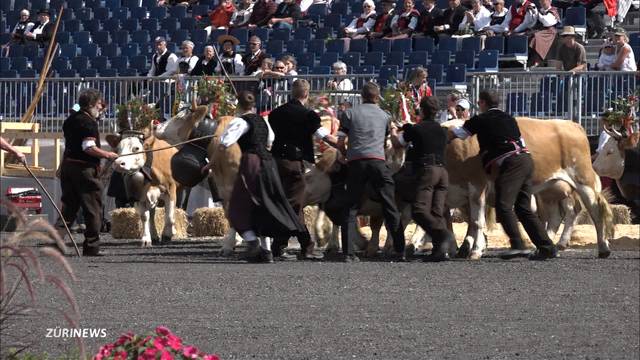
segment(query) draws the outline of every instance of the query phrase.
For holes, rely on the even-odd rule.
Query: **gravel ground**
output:
[[[79,280],[73,286],[82,314],[81,327],[106,329],[107,337],[85,339],[89,352],[94,353],[101,344],[112,341],[125,331],[146,332],[164,324],[189,343],[227,359],[515,359],[619,358],[636,359],[640,358],[640,251],[615,251],[610,259],[597,260],[594,250],[568,250],[558,260],[532,263],[526,260],[503,261],[490,256],[478,262],[460,261],[438,264],[365,261],[357,264],[296,262],[256,265],[216,257],[220,242],[204,241],[181,242],[151,249],[141,249],[136,242],[107,240],[105,250],[111,255],[100,258],[69,258]],[[58,314],[43,313],[19,320],[12,331],[24,331],[34,342],[30,352],[66,353],[74,346],[73,339],[45,338],[47,328],[66,327]],[[38,291],[40,303],[49,306],[62,303],[60,293],[51,287],[39,286]]]

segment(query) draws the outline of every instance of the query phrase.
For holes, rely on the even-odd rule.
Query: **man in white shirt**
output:
[[[177,72],[177,63],[178,59],[176,55],[168,51],[166,41],[163,37],[158,37],[155,39],[156,51],[152,57],[152,63],[151,68],[147,75],[149,77],[156,77],[154,76],[163,77],[170,76]]]
[[[34,26],[34,23],[30,21],[30,13],[27,9],[23,9],[20,13],[20,18],[18,22],[15,26],[11,33],[12,39],[14,43],[20,44],[24,44],[26,39],[25,34],[31,31]]]
[[[39,21],[34,25],[30,31],[25,31],[24,35],[27,40],[33,41],[38,43],[42,46],[48,46],[50,40],[53,34],[54,24],[50,22],[50,13],[48,9],[43,9],[38,12],[38,17]]]
[[[491,12],[487,9],[481,4],[480,0],[472,0],[471,5],[472,5],[472,9],[465,12],[465,16],[459,26],[459,31],[464,31],[468,29],[476,33],[485,30],[489,25],[491,21]]]
[[[188,40],[182,42],[181,48],[182,56],[178,60],[178,72],[181,73],[190,75],[198,62],[199,58],[193,54],[194,43]]]

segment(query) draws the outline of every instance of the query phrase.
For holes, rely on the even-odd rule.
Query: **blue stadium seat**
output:
[[[305,66],[311,68],[315,67],[315,57],[314,53],[310,52],[309,52],[299,55],[301,56],[296,57],[299,66]]]
[[[98,51],[99,49],[98,45],[93,43],[91,43],[80,46],[81,52],[82,55],[91,58],[95,57],[98,55]]]
[[[249,37],[249,33],[248,29],[242,28],[236,28],[230,30],[229,34],[237,38],[240,42],[240,44],[242,44],[246,45],[248,42]],[[217,41],[217,36],[220,36],[214,31],[212,34],[211,39],[215,41]]]
[[[270,54],[280,54],[284,52],[284,42],[281,40],[271,40],[267,42],[266,47],[266,51]]]
[[[374,52],[381,52],[385,54],[387,54],[391,52],[391,40],[385,39],[372,39],[371,41],[370,39],[371,51]]]
[[[312,39],[313,33],[312,29],[309,27],[299,27],[295,29],[293,36],[294,39],[299,40],[309,41]]]
[[[424,66],[415,64],[411,64],[404,67],[404,72],[403,70],[404,76],[403,74],[403,79],[407,80],[409,76],[415,69],[420,68],[427,68]]]
[[[435,80],[437,84],[438,83],[443,83],[444,67],[442,64],[431,64],[427,66],[427,67],[429,75],[429,78]]]
[[[131,57],[136,56],[140,54],[139,45],[135,43],[130,43],[126,45],[127,46],[121,48],[122,55],[124,56]]]
[[[169,9],[169,13],[173,18],[182,19],[187,17],[187,8],[183,6],[174,6]]]
[[[528,56],[528,36],[513,35],[508,37],[507,38],[507,43],[506,54],[516,56]]]
[[[76,71],[73,69],[62,69],[64,70],[57,71],[57,73],[58,77],[65,78],[75,78],[77,75]]]
[[[312,4],[307,10],[307,15],[312,16],[323,16],[327,14],[328,10],[326,5],[324,4]]]
[[[157,0],[142,0],[142,6],[149,8],[151,8],[155,6],[157,6]],[[199,2],[202,3],[202,1]]]
[[[504,54],[505,48],[505,44],[504,37],[500,36],[495,36],[491,37],[487,37],[485,41],[485,50],[494,50],[498,51],[499,54]]]
[[[451,52],[447,50],[437,50],[433,55],[431,59],[431,63],[434,64],[448,65],[450,64]]]
[[[196,22],[195,18],[189,17],[185,18],[182,18],[180,21],[180,27],[181,29],[185,29],[190,31],[194,30],[196,26]]]
[[[67,57],[58,57],[54,59],[53,59],[51,67],[55,70],[58,71],[68,69],[69,66]]]
[[[177,44],[181,44],[184,40],[189,40],[190,34],[188,30],[183,29],[179,29],[171,33],[171,41],[176,43]]]
[[[13,44],[10,48],[10,54],[9,52],[10,57],[20,57],[24,56],[24,47],[23,45]]]
[[[191,40],[196,43],[204,43],[208,41],[208,35],[205,29],[199,29],[191,32]]]
[[[629,42],[630,46],[635,47],[640,46],[640,32],[634,32],[629,34]],[[636,54],[638,54],[634,52],[634,56]],[[637,55],[640,56],[640,54]]]
[[[381,68],[383,63],[383,53],[381,52],[370,52],[364,54],[364,58],[363,65],[368,65],[373,66],[377,69]]]
[[[5,57],[0,57],[0,72],[6,71],[10,69],[10,59]]]
[[[129,11],[127,7],[121,7],[116,9],[112,9],[112,18],[118,19],[121,23],[123,23],[128,19],[130,19]]]
[[[457,52],[456,53],[454,62],[458,64],[464,64],[466,65],[466,69],[469,70],[475,69],[475,51],[473,50],[461,50]]]
[[[296,57],[300,54],[304,53],[305,51],[305,46],[306,44],[304,40],[291,40],[287,42],[287,52],[289,52]]]
[[[91,59],[91,68],[95,69],[99,71],[107,68],[108,66],[108,58],[105,56],[98,56]]]
[[[142,19],[140,22],[140,26],[142,30],[153,31],[155,31],[159,29],[159,24],[158,19],[152,18],[148,18],[146,19]]]
[[[391,50],[393,52],[403,52],[408,53],[412,51],[412,39],[408,38],[406,39],[397,39],[392,41]]]
[[[444,51],[448,51],[452,53],[454,53],[458,50],[457,45],[457,38],[453,38],[446,36],[442,36],[439,38],[438,49],[439,50]]]
[[[168,33],[166,30],[162,29],[158,30],[157,30],[150,33],[151,35],[151,39],[154,43],[157,37],[162,37],[166,39],[168,39]]]
[[[74,34],[80,31],[81,26],[81,22],[78,20],[73,19],[65,21],[64,22],[64,31]]]
[[[551,98],[546,94],[539,93],[535,93],[531,95],[531,111],[532,115],[536,116],[546,116],[550,115],[551,107]],[[595,102],[587,101],[584,103],[597,103]]]
[[[118,69],[103,69],[99,71],[100,76],[103,77],[115,77],[118,75],[117,70]]]
[[[23,49],[23,55],[28,58],[31,59],[35,58],[39,56],[39,49],[40,49],[37,45],[33,44],[27,44]]]
[[[385,61],[385,65],[394,65],[398,66],[399,69],[402,69],[404,66],[405,53],[400,51],[391,51],[393,52],[387,54]]]
[[[27,5],[31,5],[28,7],[34,10],[41,9],[49,7],[48,1],[46,0],[30,0]],[[17,2],[16,2],[14,6],[14,8],[18,8],[22,5]],[[52,7],[56,9],[59,9],[59,7],[54,7],[52,3]],[[7,11],[8,9],[4,10]]]
[[[399,80],[399,71],[398,66],[394,65],[385,65],[380,68],[379,77],[379,82],[381,86],[385,86],[388,82],[394,82],[398,80]]]
[[[163,7],[151,7],[150,9],[150,13],[149,18],[154,18],[160,20],[167,18],[168,14],[167,8],[162,6]]]
[[[341,60],[348,66],[352,66],[350,67],[356,68],[360,66],[361,58],[361,53],[357,52],[348,52],[344,54],[343,53]]]
[[[126,30],[119,30],[113,33],[112,34],[112,42],[121,46],[124,46],[129,43],[129,32]]]
[[[178,19],[171,17],[160,20],[162,21],[161,22],[161,29],[163,29],[169,32],[170,33],[172,33],[178,29],[179,27]]]
[[[94,9],[94,10],[101,7],[101,0],[85,0],[85,7]],[[61,1],[63,0],[59,0]]]
[[[143,19],[147,17],[147,8],[145,7],[131,7],[127,6],[130,10],[130,14],[131,18],[139,19],[139,20]]]
[[[35,78],[37,74],[35,70],[31,69],[25,69],[19,72],[19,77],[22,78]]]
[[[26,57],[22,56],[23,57],[15,57],[11,58],[11,69],[19,72],[25,70],[27,67],[27,63],[28,59]]]
[[[343,27],[344,27],[344,21],[342,16],[341,13],[331,13],[333,14],[325,15],[323,23],[324,27],[328,27],[333,29],[333,30],[337,32],[338,31]]]
[[[92,77],[97,77],[98,75],[98,73],[96,69],[86,69],[79,72],[79,76],[83,78]]]
[[[270,29],[266,28],[256,28],[251,30],[251,36],[255,36],[259,37],[262,41],[264,43],[269,40],[269,35]]]
[[[101,21],[104,21],[110,18],[110,14],[109,9],[101,7],[97,8],[95,8],[93,13],[94,19]]]
[[[112,43],[110,44],[106,44],[102,46],[101,47],[101,54],[102,56],[106,56],[110,58],[118,56],[119,48],[118,44]]]
[[[110,18],[102,22],[102,29],[108,31],[112,33],[121,29],[120,22],[118,19]]]
[[[447,83],[456,84],[466,84],[466,64],[452,64],[447,67],[446,80]]]
[[[287,42],[291,39],[291,31],[288,29],[276,29],[271,32],[270,36],[270,40],[279,40]]]
[[[323,53],[326,51],[325,46],[325,41],[321,39],[313,39],[308,43],[307,48],[307,52],[310,52],[318,55]]]
[[[88,68],[89,68],[89,58],[85,56],[77,56],[71,59],[71,68],[74,69],[79,72]]]
[[[37,70],[40,73],[44,66],[44,57],[38,57],[33,59],[32,60],[32,68]]]
[[[506,105],[506,112],[510,113],[517,116],[518,115],[525,114],[527,111],[527,95],[523,92],[513,92],[508,94]]]
[[[167,42],[167,50],[172,53],[177,54],[178,54],[178,47],[175,43],[171,42]]]
[[[71,8],[65,8],[63,13],[62,13],[60,17],[63,24],[64,23],[68,21],[74,20],[75,18],[74,10]]]
[[[78,48],[77,44],[64,44],[60,46],[60,48],[61,56],[69,58],[75,57],[76,56],[78,52]]]
[[[362,11],[362,3],[360,2],[355,1],[350,4],[350,6],[351,14],[355,17],[357,17],[361,15]]]
[[[131,33],[140,29],[140,23],[138,19],[132,18],[130,18],[123,21],[121,21],[121,28],[130,32]]]
[[[349,8],[349,3],[345,1],[337,2],[334,1],[331,6],[331,13],[347,15],[350,9]]]
[[[299,67],[295,70],[297,71],[299,75],[308,75],[309,73],[309,68],[305,66],[303,67]]]
[[[476,52],[476,53],[482,50],[481,38],[477,37],[469,37],[467,38],[462,39],[461,50],[468,50]]]
[[[6,30],[2,32],[0,32],[0,44],[5,44],[11,41],[11,37],[12,38],[10,33],[6,32]],[[1,18],[0,20],[2,20]]]
[[[18,76],[18,72],[14,70],[8,70],[1,72],[0,75],[1,78],[17,78]]]
[[[199,16],[206,17],[208,14],[210,9],[208,5],[205,5],[195,4],[191,6],[192,12],[192,16]]]
[[[316,29],[315,35],[315,39],[319,39],[324,40],[331,39],[335,38],[334,31],[330,28],[325,28],[324,27]]]
[[[108,44],[110,41],[110,32],[108,31],[96,31],[92,36],[93,41],[97,44],[102,45]]]
[[[148,43],[151,41],[149,32],[146,30],[139,30],[132,33],[132,40],[134,43],[143,44]]]
[[[329,66],[317,66],[309,69],[309,74],[312,75],[330,75],[331,73],[331,67]]]
[[[351,52],[355,52],[364,53],[368,52],[368,40],[366,39],[352,39],[350,42],[349,47],[349,51]]]
[[[111,9],[116,9],[120,7],[121,7],[121,0],[105,0],[105,7]]]
[[[348,49],[349,43],[343,39],[332,39],[334,40],[329,40],[326,44],[326,50],[329,52],[335,52],[339,54],[344,54]]]
[[[228,34],[226,29],[212,29],[210,36],[207,38],[210,38],[212,42],[217,43],[217,40],[219,36]],[[236,31],[236,35],[237,35],[242,36],[239,38],[237,37],[241,44],[246,44],[246,40],[245,39],[243,43],[243,34],[244,34],[248,33],[246,29],[232,29],[232,31],[235,30],[245,30],[243,31]],[[231,35],[236,36],[232,34],[231,34]]]
[[[334,63],[338,61],[339,55],[338,53],[332,52],[326,52],[322,54],[321,53],[319,60],[319,66],[327,66],[331,67]]]
[[[90,32],[86,31],[81,31],[79,32],[78,32],[73,35],[73,39],[74,43],[80,46],[85,45],[91,43],[91,36]]]
[[[147,62],[147,57],[143,55],[139,55],[130,58],[130,66],[135,69],[141,72],[145,71],[150,68],[150,64],[148,67]]]
[[[122,0],[121,3],[121,5],[125,7],[132,8],[139,6],[140,2],[139,0]]]
[[[88,8],[84,7],[86,8],[77,9],[74,11],[75,15],[75,18],[83,22],[84,23],[85,22],[93,19],[93,12],[91,8]]]
[[[568,26],[574,26],[578,31],[578,28],[586,28],[587,23],[586,18],[586,9],[581,6],[579,7],[571,7],[566,9],[565,14],[563,21],[563,25]]]
[[[427,65],[428,57],[428,52],[426,51],[414,51],[409,53],[408,58],[408,64],[425,66]]]
[[[365,66],[361,66],[354,68],[354,73],[357,74],[375,74],[375,67],[370,65],[363,65]]]
[[[120,74],[120,70],[126,69],[128,66],[128,58],[125,56],[120,56],[116,57],[110,58],[110,68],[115,69],[117,69]]]
[[[89,20],[83,21],[83,30],[88,31],[93,34],[94,33],[101,30],[102,29],[102,25],[100,21],[96,19],[93,19]]]

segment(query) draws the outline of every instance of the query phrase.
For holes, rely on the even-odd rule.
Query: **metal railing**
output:
[[[599,131],[599,118],[602,111],[611,106],[611,101],[631,93],[640,85],[637,74],[632,72],[586,72],[578,74],[567,72],[501,72],[497,73],[467,73],[467,96],[474,105],[481,89],[493,89],[499,92],[503,100],[503,109],[517,116],[527,116],[539,118],[556,118],[577,121],[586,129],[588,135],[596,135]],[[106,112],[99,129],[104,133],[116,132],[116,105],[124,103],[134,96],[144,95],[149,103],[158,103],[162,114],[169,117],[176,99],[189,100],[189,91],[182,94],[176,90],[177,84],[184,84],[188,90],[194,91],[194,85],[199,78],[184,77],[179,80],[141,77],[129,77],[97,78],[47,78],[43,95],[37,105],[34,117],[39,124],[42,132],[61,132],[63,122],[76,102],[81,89],[92,87],[101,90],[107,102]],[[295,77],[307,79],[310,83],[312,95],[324,94],[335,105],[346,102],[355,105],[361,102],[359,91],[367,81],[377,81],[377,75],[354,75],[340,77],[329,75],[301,75]],[[36,90],[37,79],[0,79],[0,121],[19,121],[29,106]],[[293,77],[260,80],[254,77],[232,77],[237,90],[249,90],[256,93],[259,111],[268,111],[286,102],[289,98]],[[342,91],[331,89],[328,82],[348,78],[354,89]],[[434,90],[435,96],[445,97],[453,88],[438,85]]]

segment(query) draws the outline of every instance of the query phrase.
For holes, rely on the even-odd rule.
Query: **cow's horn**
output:
[[[605,124],[604,127],[604,131],[615,139],[618,140],[622,138],[623,136],[622,134],[613,127],[609,127],[609,126]]]

